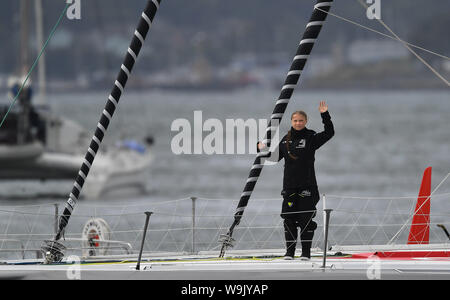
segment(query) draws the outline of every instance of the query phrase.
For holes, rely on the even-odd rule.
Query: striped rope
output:
[[[123,62],[111,93],[108,98],[107,102],[101,116],[82,164],[75,181],[59,223],[59,228],[55,238],[56,241],[60,239],[63,231],[68,223],[69,219],[78,200],[83,186],[91,168],[95,157],[119,102],[119,100],[124,90],[127,81],[131,74],[132,69],[143,45],[147,34],[150,29],[156,13],[162,0],[149,0],[145,9],[141,16],[140,21],[134,35]]]
[[[305,31],[301,40],[287,76],[281,90],[281,94],[277,100],[269,122],[264,140],[269,148],[270,147],[271,137],[280,123],[288,104],[309,56],[318,37],[324,23],[327,17],[327,13],[331,7],[333,1],[318,0],[314,7],[314,10],[310,19],[306,26]],[[223,257],[225,249],[227,245],[226,241],[230,240],[235,226],[238,225],[250,198],[262,170],[267,153],[259,153],[254,162],[239,201],[234,217],[234,221],[227,234],[220,253],[219,257]]]

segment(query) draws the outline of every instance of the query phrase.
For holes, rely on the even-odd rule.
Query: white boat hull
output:
[[[105,152],[100,152],[97,156],[84,185],[82,190],[81,197],[90,198],[99,198],[102,194],[121,190],[125,190],[136,192],[141,192],[146,190],[149,168],[153,158],[151,152],[147,150],[144,154],[131,150],[118,148]],[[80,155],[61,153],[44,152],[37,157],[27,159],[9,160],[8,164],[4,164],[0,171],[0,178],[11,180],[14,179],[18,180],[22,179],[39,180],[75,180],[81,166],[84,157]],[[18,154],[22,155],[23,151]]]
[[[439,259],[431,257],[427,259],[361,259],[328,257],[326,265],[323,269],[321,253],[313,253],[313,258],[309,261],[303,261],[297,258],[290,261],[283,260],[280,256],[284,253],[282,249],[265,252],[248,250],[239,254],[233,255],[233,251],[229,251],[229,256],[224,259],[217,258],[218,253],[191,255],[181,254],[168,256],[163,254],[144,255],[140,267],[140,271],[136,270],[136,256],[106,257],[83,261],[78,258],[77,265],[70,264],[77,257],[71,257],[61,264],[51,265],[43,265],[36,261],[19,261],[23,265],[16,264],[12,261],[0,266],[0,278],[19,277],[26,279],[109,279],[113,280],[122,279],[164,279],[187,280],[264,280],[335,279],[355,279],[359,280],[380,279],[447,279],[450,274],[450,258]],[[74,274],[75,269],[78,273],[78,278],[69,277]]]

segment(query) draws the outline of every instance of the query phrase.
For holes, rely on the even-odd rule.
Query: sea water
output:
[[[290,127],[290,114],[297,109],[308,113],[308,128],[318,131],[324,130],[318,109],[319,101],[326,101],[335,129],[335,136],[316,152],[316,174],[320,192],[326,195],[327,205],[343,212],[332,215],[335,224],[358,224],[366,218],[373,222],[370,212],[378,209],[382,215],[413,209],[415,199],[411,198],[399,209],[392,199],[408,196],[416,197],[424,169],[433,166],[432,191],[450,171],[450,95],[448,91],[416,90],[380,91],[304,91],[300,89],[294,93],[281,124],[280,136],[284,135]],[[214,118],[224,122],[228,119],[269,119],[279,92],[275,90],[255,88],[224,92],[189,92],[154,90],[129,90],[123,95],[109,128],[102,147],[110,147],[118,139],[141,139],[152,135],[155,142],[149,149],[155,158],[149,170],[148,194],[142,195],[103,196],[98,199],[81,198],[75,211],[82,212],[78,223],[71,230],[79,233],[92,204],[102,208],[113,207],[116,211],[109,211],[110,216],[134,206],[143,212],[146,206],[155,203],[164,208],[161,220],[155,214],[150,224],[165,224],[166,228],[176,227],[175,214],[185,219],[184,227],[190,226],[192,210],[191,197],[198,197],[196,217],[202,214],[209,218],[222,217],[213,225],[224,227],[231,225],[233,213],[248,176],[255,154],[245,154],[173,154],[170,143],[177,132],[170,129],[173,121],[182,118],[194,123],[194,111],[201,111],[204,119]],[[251,227],[264,226],[265,220],[279,226],[280,219],[283,160],[275,166],[265,166],[249,202],[248,211],[267,217],[260,220],[252,219]],[[48,100],[54,112],[77,122],[93,133],[108,95],[103,91],[74,94],[50,94]],[[0,182],[2,198],[1,207],[20,205],[38,205],[44,203],[65,203],[65,197],[57,198],[9,199],[8,195],[20,191],[66,195],[71,189],[73,181],[53,182],[24,182]],[[432,222],[446,222],[450,213],[449,196],[432,198]],[[2,232],[12,232],[15,226],[25,226],[22,221],[13,225],[6,214],[2,219]],[[172,231],[173,241],[188,243],[187,232],[179,233]],[[450,192],[450,183],[448,179],[434,193],[438,195]],[[345,211],[367,210],[369,214],[364,216],[346,216]],[[28,228],[48,227],[28,218]],[[269,239],[282,233],[265,233],[253,239]],[[130,221],[123,223],[112,220],[114,229],[130,226]],[[138,222],[130,227],[140,228],[145,218],[140,216]],[[377,216],[375,223],[389,222],[388,218]],[[395,230],[409,218],[402,216]],[[187,199],[182,205],[172,200]],[[342,199],[354,199],[353,201],[343,203]],[[353,235],[345,232],[343,238]]]

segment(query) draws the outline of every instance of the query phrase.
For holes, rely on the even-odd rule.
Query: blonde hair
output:
[[[293,116],[299,114],[305,117],[305,120],[309,119],[308,118],[307,114],[305,114],[307,113],[301,110],[299,110],[294,112],[293,112],[291,116],[291,120],[292,120]]]
[[[291,138],[292,133],[291,130],[289,130],[287,136],[286,142],[286,146],[288,154],[291,158],[295,160],[299,158],[291,154],[289,147],[289,145]],[[307,121],[308,118],[306,112],[302,111],[303,110],[300,110],[293,112],[291,116],[291,121],[293,117],[298,114],[304,116],[305,120]]]

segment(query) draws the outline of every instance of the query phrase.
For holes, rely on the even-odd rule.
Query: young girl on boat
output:
[[[328,105],[322,100],[319,105],[319,109],[324,127],[324,131],[318,133],[305,127],[308,120],[307,114],[303,111],[295,111],[291,116],[291,128],[281,141],[278,146],[278,161],[284,158],[285,163],[284,167],[283,188],[282,192],[283,200],[281,216],[284,220],[284,226],[286,245],[286,250],[285,259],[294,259],[298,233],[298,227],[300,227],[300,236],[302,247],[302,251],[301,258],[305,260],[310,259],[311,254],[310,251],[314,234],[317,224],[313,220],[316,214],[316,205],[320,198],[315,173],[314,163],[315,159],[315,152],[334,136],[334,127],[328,109]],[[258,143],[258,151],[266,149],[266,145],[262,143]]]

